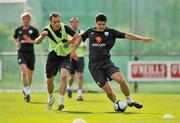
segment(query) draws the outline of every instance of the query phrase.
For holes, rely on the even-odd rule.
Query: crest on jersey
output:
[[[110,33],[106,31],[105,33],[104,31],[105,36],[108,36],[109,34]]]
[[[28,30],[28,33],[31,34],[33,33],[33,30]]]

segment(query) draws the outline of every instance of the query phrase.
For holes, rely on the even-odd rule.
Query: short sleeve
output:
[[[65,25],[65,29],[67,33],[68,34],[73,37],[75,34],[75,33],[69,26]]]
[[[87,30],[83,33],[81,35],[83,41],[85,41],[88,37],[88,33],[89,29]]]
[[[112,29],[112,31],[114,38],[125,38],[125,33],[123,32],[117,31],[119,30]]]
[[[50,35],[50,31],[46,28],[45,28],[41,31],[44,32],[42,31],[47,31],[48,32],[48,36],[47,34],[48,38]]]
[[[34,35],[36,39],[39,35],[39,32],[36,28],[34,30],[35,32]]]
[[[15,29],[13,37],[16,39],[18,38],[18,29]]]

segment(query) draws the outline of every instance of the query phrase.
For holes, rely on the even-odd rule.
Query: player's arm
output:
[[[151,42],[152,40],[152,39],[148,37],[144,37],[136,35],[132,33],[125,33],[125,38],[132,40],[141,40],[145,42]]]
[[[76,53],[76,50],[80,44],[82,40],[82,37],[79,35],[77,35],[75,39],[76,39],[74,42],[74,43],[71,48],[71,52],[70,57],[73,59],[78,61],[79,59]]]
[[[14,44],[15,44],[17,48],[21,48],[21,44],[17,38],[13,37],[13,40],[12,40]]]
[[[48,31],[42,31],[41,35],[36,38],[35,40],[35,44],[39,44],[42,43],[43,39],[48,35]]]
[[[68,41],[64,42],[64,45],[68,45],[73,44],[76,39],[78,35],[78,34],[72,30],[69,26],[65,25],[65,29],[68,35],[69,35],[73,38],[70,40],[66,40]]]
[[[36,37],[37,39],[39,35],[39,31],[35,28],[33,32],[34,32],[33,35],[35,38],[34,40],[33,38],[32,40],[29,36],[27,40],[26,38],[26,41],[32,44],[36,44],[36,40],[35,42],[36,39]]]
[[[12,40],[14,44],[15,44],[17,48],[21,48],[21,44],[19,40],[18,39],[18,30],[16,29],[13,36],[13,40]]]
[[[75,33],[72,39],[70,40],[66,40],[68,41],[63,44],[68,45],[73,44],[79,35],[80,34]]]

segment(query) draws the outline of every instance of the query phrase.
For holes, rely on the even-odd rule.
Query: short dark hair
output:
[[[50,21],[52,20],[52,17],[56,17],[55,18],[59,17],[60,19],[60,14],[56,12],[52,12],[54,13],[51,13],[49,17]]]
[[[96,16],[96,22],[99,21],[103,21],[107,22],[107,17],[105,13],[98,13]]]

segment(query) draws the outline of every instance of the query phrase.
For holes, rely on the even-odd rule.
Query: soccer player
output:
[[[33,72],[35,63],[34,45],[35,40],[39,35],[39,34],[38,30],[34,27],[30,25],[31,19],[31,13],[27,12],[23,12],[25,13],[21,14],[22,24],[20,27],[16,28],[13,36],[14,42],[17,47],[18,57],[18,61],[20,68],[21,75],[21,79],[23,86],[23,90],[24,98],[25,102],[29,102],[30,100],[30,88],[32,81]]]
[[[73,59],[71,59],[70,64],[70,68],[69,73],[70,71],[69,81],[67,89],[67,93],[69,98],[73,97],[72,96],[72,91],[71,87],[73,83],[74,79],[75,71],[77,72],[78,86],[77,97],[77,101],[83,101],[82,93],[83,89],[83,72],[85,63],[84,62],[84,54],[85,56],[84,52],[85,48],[86,47],[84,42],[81,42],[81,43],[77,49],[76,53],[79,58],[79,60],[77,61]],[[73,17],[70,19],[70,23],[71,29],[80,34],[84,33],[83,32],[83,30],[80,30],[78,29],[79,19],[75,17]]]
[[[55,101],[55,97],[53,96],[54,84],[54,79],[58,71],[60,72],[60,80],[61,82],[59,91],[58,110],[62,110],[64,108],[64,104],[63,102],[66,89],[67,85],[67,80],[70,63],[70,48],[69,43],[71,43],[72,42],[68,41],[68,35],[76,37],[75,36],[75,32],[69,27],[61,22],[61,18],[59,13],[54,12],[49,15],[50,24],[44,28],[40,36],[37,38],[36,43],[39,44],[43,41],[43,39],[47,36],[49,40],[49,52],[46,64],[46,70],[47,84],[48,96],[48,100],[47,109],[51,109],[52,106]],[[70,40],[73,41],[73,40],[74,39]]]
[[[125,38],[133,40],[137,40],[145,42],[150,42],[153,40],[150,38],[146,37],[142,37],[131,33],[127,33],[121,32],[111,28],[106,27],[107,20],[107,16],[103,13],[100,13],[96,15],[96,27],[90,28],[83,33],[74,43],[74,45],[72,48],[71,54],[71,58],[78,60],[78,56],[76,54],[76,50],[82,39],[84,42],[88,37],[89,39],[89,69],[92,76],[97,84],[104,90],[107,95],[107,96],[114,104],[117,100],[116,96],[108,82],[109,80],[113,80],[117,82],[120,86],[121,90],[126,97],[127,99],[128,106],[132,107],[133,106],[139,109],[143,107],[143,105],[133,100],[131,96],[130,97],[130,92],[126,81],[122,74],[120,73],[119,68],[115,66],[111,60],[110,49],[114,46],[116,37],[117,38]]]

